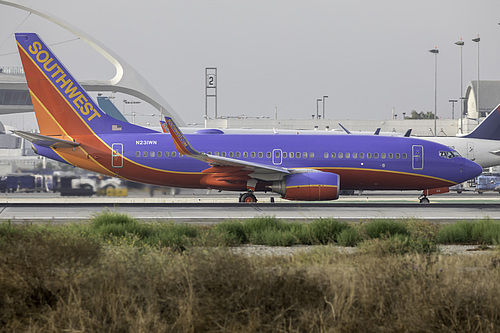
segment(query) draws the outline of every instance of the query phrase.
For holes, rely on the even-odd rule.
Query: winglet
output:
[[[169,133],[168,128],[168,127],[165,121],[160,120],[160,123],[163,133]]]
[[[168,129],[168,131],[171,135],[177,150],[180,154],[190,156],[201,154],[194,149],[184,136],[180,129],[179,129],[171,117],[165,117],[166,123],[165,123]],[[162,127],[164,126],[162,123]]]

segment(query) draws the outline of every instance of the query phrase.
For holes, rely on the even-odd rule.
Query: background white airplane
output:
[[[420,137],[423,139],[443,144],[452,148],[459,152],[463,156],[477,163],[484,168],[500,165],[500,104],[470,133],[462,136],[450,137]]]

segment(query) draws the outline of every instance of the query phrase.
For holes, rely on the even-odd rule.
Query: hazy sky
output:
[[[47,11],[71,23],[105,44],[138,70],[157,90],[187,123],[202,122],[205,106],[205,67],[218,67],[218,115],[274,116],[276,106],[279,118],[309,118],[316,113],[316,99],[327,94],[326,118],[373,119],[390,119],[393,106],[397,113],[434,110],[434,55],[427,51],[438,46],[438,116],[451,118],[451,106],[448,100],[460,98],[460,47],[453,44],[460,38],[464,39],[463,56],[464,89],[468,82],[477,78],[477,44],[470,40],[480,34],[480,80],[500,80],[500,0],[426,0],[412,1],[390,0],[351,0],[337,1],[315,0],[254,0],[250,1],[228,0],[170,0],[166,1],[92,0],[79,1],[57,0],[32,1],[24,2]],[[80,40],[54,46],[53,50],[78,79],[108,79],[114,76],[114,68]],[[21,66],[13,36],[14,31],[29,14],[20,10],[0,5],[0,66]],[[36,31],[49,44],[73,39],[70,33],[32,14],[16,31]],[[148,108],[142,104],[135,107],[137,111]]]

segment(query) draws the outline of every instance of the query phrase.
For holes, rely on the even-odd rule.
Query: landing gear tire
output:
[[[252,203],[258,202],[257,201],[257,199],[253,193],[245,193],[240,195],[239,202]]]
[[[420,203],[422,204],[426,204],[430,203],[430,201],[427,197],[424,197],[420,198]]]

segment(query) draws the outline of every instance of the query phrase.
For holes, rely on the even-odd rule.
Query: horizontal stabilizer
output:
[[[26,132],[17,130],[13,130],[12,132],[17,135],[37,145],[46,147],[59,148],[72,148],[80,146],[80,143],[76,142],[52,137],[39,134]]]

